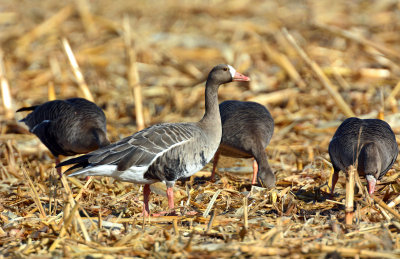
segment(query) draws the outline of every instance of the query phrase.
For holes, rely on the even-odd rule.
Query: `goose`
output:
[[[222,126],[222,137],[220,146],[214,157],[211,179],[213,182],[215,175],[215,171],[220,155],[228,156],[238,158],[250,158],[254,157],[253,166],[253,173],[252,184],[258,184],[267,188],[272,188],[275,184],[275,177],[268,163],[268,158],[266,154],[265,149],[269,143],[274,131],[274,121],[270,113],[267,108],[260,104],[255,102],[248,102],[232,100],[222,102],[219,106]]]
[[[85,155],[62,162],[58,166],[70,165],[75,164],[68,171],[78,168],[82,168],[68,176],[84,175],[89,176],[109,176],[121,181],[139,184],[144,184],[143,193],[143,216],[150,216],[149,204],[150,185],[156,182],[162,182],[166,184],[167,188],[166,192],[168,200],[168,205],[170,212],[174,213],[174,207],[173,186],[178,179],[187,178],[199,171],[211,160],[217,149],[221,140],[222,130],[218,102],[218,89],[220,85],[234,81],[249,81],[250,78],[239,73],[230,65],[221,64],[214,67],[209,74],[206,82],[205,93],[205,113],[200,121],[189,123],[166,123],[153,125],[119,141]]]
[[[382,120],[376,119],[361,119],[353,117],[347,119],[339,126],[330,142],[328,149],[334,172],[329,184],[332,195],[338,179],[339,170],[345,172],[350,165],[357,165],[357,170],[360,175],[365,176],[368,183],[368,190],[369,194],[374,194],[376,182],[382,178],[393,165],[399,152],[395,136],[389,124]]]
[[[72,98],[64,100],[57,100],[46,102],[40,105],[20,108],[15,112],[33,111],[19,122],[24,122],[28,127],[30,132],[36,135],[47,148],[48,148],[55,158],[57,165],[60,162],[59,155],[68,156],[86,153],[111,144],[107,139],[106,126],[106,118],[102,109],[95,104],[83,98]],[[57,170],[61,173],[61,167]]]

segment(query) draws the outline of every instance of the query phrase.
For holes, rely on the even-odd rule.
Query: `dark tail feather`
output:
[[[21,108],[16,111],[16,112],[27,111],[35,110],[38,106],[37,104],[36,106],[26,107]]]
[[[88,155],[83,155],[78,157],[67,160],[60,163],[56,166],[57,168],[63,166],[75,164],[78,164],[74,166],[76,168],[75,166],[80,165],[79,168],[82,164],[83,165],[89,164],[88,159],[93,155],[86,154]]]
[[[71,167],[65,171],[63,172],[65,173],[69,172],[77,168],[84,168],[90,164],[86,161],[87,162],[83,162],[75,165]]]

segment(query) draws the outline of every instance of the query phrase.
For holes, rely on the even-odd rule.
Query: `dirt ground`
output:
[[[76,0],[72,1],[28,0],[14,1],[0,0],[0,81],[1,85],[0,134],[0,258],[225,258],[400,258],[400,213],[398,205],[388,206],[400,193],[400,168],[397,161],[380,183],[373,198],[357,190],[355,195],[353,224],[345,224],[345,175],[341,173],[333,198],[328,194],[327,183],[331,169],[327,146],[337,127],[346,117],[385,118],[396,134],[400,133],[398,93],[400,89],[400,3],[394,0],[366,1],[299,1],[197,0],[135,1]],[[277,187],[271,190],[250,186],[252,159],[220,158],[216,183],[208,181],[212,165],[208,165],[186,183],[176,183],[175,200],[178,216],[151,217],[145,220],[142,216],[142,186],[96,177],[87,181],[83,178],[58,178],[54,169],[54,159],[44,145],[19,121],[27,113],[14,113],[18,108],[42,103],[51,99],[64,99],[77,96],[91,98],[104,109],[108,122],[107,129],[110,140],[114,142],[145,127],[162,122],[198,121],[204,112],[204,86],[208,71],[219,62],[229,64],[253,80],[248,83],[231,83],[220,88],[219,101],[234,99],[255,101],[267,106],[275,122],[274,135],[266,151],[277,178]],[[164,184],[154,184],[150,211],[159,213],[168,207]],[[67,51],[69,45],[80,68],[72,66]],[[196,215],[188,215],[187,211],[196,211]]]

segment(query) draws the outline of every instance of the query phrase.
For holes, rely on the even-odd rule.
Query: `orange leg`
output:
[[[149,198],[151,190],[150,191],[150,186],[149,184],[145,184],[143,190],[143,201],[144,205],[143,206],[143,210],[142,215],[146,217],[148,217],[150,215],[149,204]]]
[[[253,174],[252,181],[252,185],[255,185],[257,182],[258,165],[258,163],[257,162],[254,158],[253,165]]]
[[[152,214],[153,217],[156,217],[168,215],[176,215],[175,211],[174,210],[174,200],[173,187],[167,187],[167,191],[166,192],[168,199],[168,203],[169,211],[166,211],[160,212],[156,214]]]
[[[62,168],[60,167],[57,168],[57,172],[59,175],[61,179],[62,176]],[[55,161],[56,167],[60,162],[60,161],[59,157],[55,157]]]
[[[166,191],[168,199],[168,205],[170,210],[174,209],[174,197],[173,188],[171,187],[167,187],[167,191]]]
[[[336,184],[338,180],[339,175],[338,174],[339,172],[333,170],[330,175],[328,182],[328,186],[330,190],[331,194],[335,193],[334,192],[334,189]]]
[[[218,162],[220,154],[219,151],[217,151],[214,156],[213,162],[213,166],[211,178],[211,180],[210,178],[211,182],[214,182],[215,180],[215,175],[216,169]]]

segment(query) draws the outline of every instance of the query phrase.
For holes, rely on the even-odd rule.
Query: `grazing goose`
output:
[[[36,106],[20,108],[17,112],[26,111],[33,111],[19,122],[24,122],[29,128],[30,132],[34,133],[51,152],[55,157],[57,165],[59,162],[59,155],[67,156],[85,153],[92,151],[109,144],[106,134],[106,118],[104,112],[95,104],[83,98],[73,98],[65,100],[58,100],[50,101]],[[61,173],[61,168],[57,170]]]
[[[222,137],[220,146],[214,157],[212,174],[211,179],[214,180],[215,172],[219,157],[221,155],[239,158],[249,158],[254,157],[253,168],[253,173],[252,184],[256,184],[256,180],[262,186],[269,188],[275,186],[275,177],[268,163],[268,159],[266,154],[265,149],[269,143],[274,131],[274,122],[269,111],[263,105],[253,102],[245,102],[232,100],[223,102],[219,105],[222,127]]]
[[[377,119],[361,119],[352,117],[345,120],[339,127],[335,133],[329,145],[329,153],[334,170],[331,182],[329,183],[332,195],[338,178],[338,174],[341,169],[345,173],[348,166],[355,164],[358,158],[357,170],[360,175],[364,175],[368,183],[368,190],[369,194],[373,194],[377,180],[380,180],[393,165],[398,155],[398,148],[394,134],[390,126],[384,121]]]
[[[100,176],[110,176],[118,180],[140,184],[144,184],[143,194],[144,198],[143,216],[149,216],[149,204],[150,184],[160,181],[166,183],[169,209],[174,210],[173,186],[178,179],[189,177],[201,169],[211,160],[217,149],[221,139],[222,130],[218,102],[218,89],[221,84],[237,81],[249,81],[249,78],[239,73],[232,67],[228,65],[218,65],[209,72],[205,90],[205,114],[199,122],[189,123],[168,123],[153,125],[119,141],[103,148],[77,158],[63,162],[58,166],[76,164],[68,170],[83,167],[69,176],[83,175]]]

